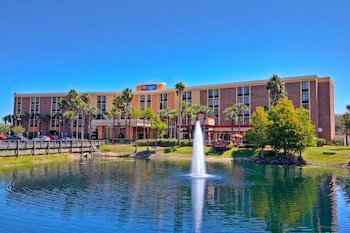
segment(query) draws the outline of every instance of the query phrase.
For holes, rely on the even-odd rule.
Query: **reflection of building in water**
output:
[[[207,200],[208,204],[214,204],[215,192],[215,188],[212,186],[208,186],[207,189]]]
[[[319,184],[319,189],[317,199],[318,202],[313,211],[314,212],[313,217],[313,224],[315,229],[320,232],[330,232],[335,231],[331,228],[333,228],[335,223],[337,223],[337,212],[336,189],[336,176],[332,175],[327,177],[325,181]]]

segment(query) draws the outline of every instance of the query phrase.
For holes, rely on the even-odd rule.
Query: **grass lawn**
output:
[[[311,163],[327,165],[348,164],[350,161],[350,147],[348,146],[325,146],[321,147],[311,147],[307,148],[303,154],[303,157],[305,161]]]
[[[15,168],[24,168],[31,167],[34,165],[39,164],[43,164],[64,162],[68,161],[69,157],[67,154],[62,154],[58,155],[45,155],[29,156],[9,157],[0,157],[0,171],[4,171],[9,170]]]
[[[306,149],[303,153],[303,158],[307,163],[323,165],[328,165],[333,166],[341,164],[345,165],[350,162],[350,147],[338,146],[325,146],[321,147],[310,147]],[[246,158],[260,156],[261,149],[250,149],[232,148],[228,150],[224,151],[213,150],[209,147],[205,147],[204,151],[207,158],[240,158],[244,157]],[[174,146],[172,147],[157,147],[157,156],[162,157],[170,156],[173,157],[188,157],[188,158],[192,156],[192,146]],[[114,145],[103,145],[101,148],[101,152],[111,152],[116,153],[120,155],[130,154],[135,151],[135,146],[130,144],[116,144]],[[138,146],[138,152],[145,151],[147,150],[147,146]],[[149,150],[154,151],[154,147],[149,146]]]

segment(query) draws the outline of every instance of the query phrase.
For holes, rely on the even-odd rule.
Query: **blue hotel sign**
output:
[[[157,90],[157,85],[155,84],[147,84],[145,85],[141,85],[141,91],[148,91]]]

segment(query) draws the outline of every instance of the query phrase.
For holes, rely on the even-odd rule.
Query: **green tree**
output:
[[[177,130],[177,135],[178,145],[180,145],[180,132],[181,122],[182,106],[181,102],[183,93],[185,89],[185,85],[181,82],[175,84],[176,94],[178,97],[178,103],[179,107],[178,118],[177,123],[178,121]]]
[[[245,135],[245,138],[250,142],[254,144],[254,145],[262,148],[261,156],[263,159],[264,155],[264,148],[268,143],[267,130],[269,126],[268,114],[264,109],[263,107],[257,107],[255,111],[252,115],[250,122],[251,127]]]
[[[309,111],[304,108],[300,108],[296,110],[302,129],[301,127],[301,135],[298,136],[301,138],[297,143],[296,145],[296,149],[299,153],[300,158],[302,156],[302,152],[309,146],[313,146],[314,145],[315,131],[315,127],[310,121],[309,115]]]
[[[275,106],[276,106],[279,100],[286,97],[287,95],[287,93],[285,91],[284,83],[281,78],[277,75],[273,74],[275,75],[272,75],[267,83],[266,88],[268,92],[268,95],[270,99],[270,105],[274,107]]]
[[[13,135],[23,135],[24,131],[25,133],[25,128],[22,126],[14,126],[16,127],[12,127],[12,131]]]
[[[147,152],[149,152],[149,128],[147,128],[147,136],[146,133],[146,128],[145,126],[146,120],[152,119],[155,114],[154,113],[152,109],[150,108],[146,108],[148,109],[143,110],[141,114],[141,118],[143,119],[143,139],[147,138]]]
[[[8,134],[9,130],[10,130],[10,126],[7,124],[6,123],[4,124],[1,123],[0,126],[0,135]]]
[[[136,120],[140,119],[140,118],[142,115],[142,110],[138,107],[134,107],[136,108],[132,108],[131,114],[131,118]],[[136,122],[135,131],[135,139],[138,140],[138,125]]]
[[[292,102],[286,98],[282,98],[277,104],[276,107],[271,109],[269,113],[269,120],[273,122],[268,128],[268,134],[271,141],[276,151],[280,149],[284,149],[284,153],[289,159],[291,149],[296,149],[298,144],[303,140],[303,131],[301,122],[300,117],[297,112],[296,112]]]
[[[155,133],[155,153],[157,153],[157,140],[161,137],[166,133],[166,124],[157,116],[155,114],[151,121],[151,127],[152,129]]]

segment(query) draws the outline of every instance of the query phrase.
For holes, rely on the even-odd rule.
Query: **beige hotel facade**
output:
[[[221,137],[229,138],[231,133],[230,123],[225,118],[223,111],[227,108],[239,103],[244,103],[250,109],[245,115],[240,127],[242,132],[249,130],[249,121],[252,114],[258,106],[269,106],[269,100],[266,86],[268,79],[255,81],[226,83],[210,85],[194,86],[186,86],[181,101],[187,101],[193,105],[204,105],[212,108],[214,115],[206,118],[204,123],[206,130],[206,139],[213,139]],[[335,136],[334,107],[334,91],[333,82],[330,77],[320,77],[314,75],[283,78],[288,96],[296,108],[303,107],[309,109],[311,122],[316,126],[316,135],[330,141]],[[27,118],[21,119],[20,123],[26,129],[26,133],[29,138],[35,136],[39,133],[45,135],[55,134],[70,135],[70,130],[68,124],[59,124],[59,119],[53,117],[59,112],[64,113],[58,104],[60,100],[66,97],[67,93],[31,93],[25,94],[15,93],[14,98],[14,115],[25,114]],[[169,88],[162,82],[137,84],[132,101],[131,106],[143,109],[150,108],[156,113],[163,109],[179,109],[179,102],[175,87]],[[98,139],[111,139],[113,121],[105,119],[101,113],[97,118],[92,120],[90,130],[88,119],[82,125],[81,118],[77,126],[75,121],[73,129],[73,135],[78,137],[84,125],[84,132],[89,132]],[[108,112],[112,107],[113,99],[117,96],[121,95],[124,88],[120,85],[120,91],[112,92],[88,92],[91,98],[89,104],[96,107],[102,112]],[[131,139],[142,138],[144,123],[143,119],[131,119],[131,123],[125,128],[125,119],[116,119],[114,136],[120,131],[120,136],[129,135]],[[184,138],[187,133],[186,126],[182,125],[180,138]],[[42,119],[38,122],[34,119],[36,114],[40,114]],[[146,121],[145,127],[150,127],[150,123]],[[167,132],[175,132],[174,129],[169,128]],[[155,137],[150,130],[150,138]],[[238,132],[237,124],[233,131]],[[196,123],[192,121],[192,127]],[[203,115],[200,120],[204,121]],[[169,133],[171,137],[174,133]]]

